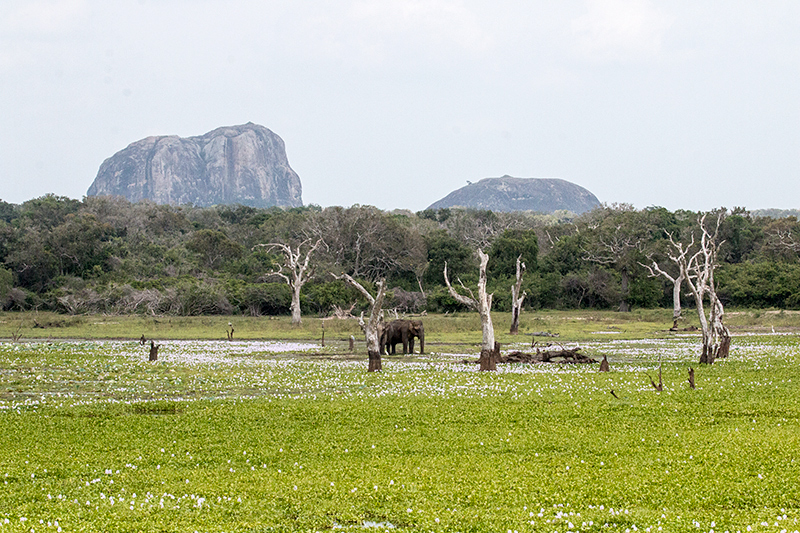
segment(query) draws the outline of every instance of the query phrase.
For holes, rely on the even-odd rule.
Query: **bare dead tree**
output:
[[[523,279],[523,275],[526,269],[525,263],[521,261],[522,255],[518,255],[516,262],[516,282],[511,286],[512,302],[512,320],[510,328],[510,334],[518,334],[519,326],[519,321],[523,303],[527,293],[524,291],[520,294]]]
[[[478,297],[476,298],[472,290],[465,286],[460,279],[458,280],[463,290],[467,292],[469,296],[459,294],[452,286],[447,275],[447,262],[444,267],[444,278],[450,294],[455,299],[461,303],[479,312],[481,318],[483,338],[480,359],[480,370],[496,370],[497,357],[500,351],[496,348],[495,337],[491,315],[491,307],[493,295],[486,292],[487,276],[486,270],[489,257],[479,247],[477,251],[480,260],[478,290]]]
[[[779,247],[791,251],[796,252],[800,251],[800,242],[797,237],[793,233],[791,228],[775,227],[765,231],[768,243],[772,246]]]
[[[320,238],[311,246],[311,239],[304,240],[293,249],[290,245],[279,243],[260,244],[256,246],[265,247],[268,251],[279,250],[284,254],[284,264],[278,266],[278,270],[271,272],[267,276],[277,276],[281,278],[289,285],[292,290],[291,315],[291,324],[296,325],[301,325],[300,291],[303,286],[314,274],[309,267],[311,255],[325,242]],[[285,267],[288,271],[288,275],[282,271]],[[302,250],[304,246],[308,246],[303,254]]]
[[[695,299],[703,297],[703,292],[708,295],[710,308],[709,317],[703,332],[704,342],[703,355],[700,362],[711,364],[718,358],[724,358],[728,356],[731,339],[729,330],[723,325],[724,307],[717,294],[714,278],[714,271],[718,263],[717,258],[718,247],[723,243],[717,242],[720,225],[725,212],[719,212],[712,231],[706,224],[706,213],[701,217],[699,223],[702,234],[699,251],[689,260],[687,282],[695,281],[694,286]]]
[[[332,305],[332,314],[330,318],[343,319],[352,319],[356,318],[351,314],[357,303],[358,302],[353,302],[349,308],[345,309],[335,304]]]
[[[675,277],[660,267],[656,261],[651,258],[651,264],[648,265],[640,262],[639,264],[649,272],[650,277],[656,277],[660,276],[665,278],[673,284],[673,329],[677,329],[679,320],[682,314],[681,303],[681,289],[686,276],[686,271],[681,266],[685,261],[685,257],[694,242],[693,236],[691,243],[685,248],[674,241],[671,234],[667,234],[676,253],[672,254],[667,254],[671,262],[675,263],[678,267],[678,273]]]
[[[791,219],[780,219],[772,221],[765,226],[764,231],[764,241],[762,247],[763,251],[776,258],[792,261],[797,260],[797,255],[800,251],[800,224],[797,220]]]
[[[377,290],[375,298],[357,281],[349,275],[345,273],[338,275],[331,273],[334,278],[342,280],[354,287],[365,297],[370,304],[370,314],[368,322],[364,323],[364,313],[362,312],[359,320],[359,324],[364,332],[366,340],[369,363],[368,364],[368,372],[381,371],[380,341],[382,322],[382,307],[386,291],[386,284],[384,278],[376,282]]]
[[[686,283],[694,298],[701,327],[703,344],[700,363],[712,364],[718,358],[728,357],[731,339],[729,331],[723,322],[724,312],[723,304],[718,298],[714,277],[714,271],[718,265],[717,252],[722,243],[718,241],[718,233],[724,213],[720,211],[712,228],[706,223],[707,213],[702,215],[698,221],[701,237],[695,252],[695,239],[686,247],[670,235],[670,242],[675,252],[669,256],[684,274]],[[707,296],[709,303],[709,311],[707,316],[704,302]]]

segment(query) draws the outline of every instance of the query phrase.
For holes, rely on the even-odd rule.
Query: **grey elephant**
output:
[[[384,326],[381,334],[380,343],[381,352],[383,355],[385,347],[387,353],[394,355],[396,352],[396,344],[403,343],[403,354],[413,353],[414,347],[414,337],[419,338],[420,344],[420,354],[424,354],[424,327],[422,321],[414,320],[394,320]]]

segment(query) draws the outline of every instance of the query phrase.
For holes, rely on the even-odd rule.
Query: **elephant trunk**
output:
[[[420,341],[420,354],[423,354],[424,352],[424,346],[425,340],[424,342],[425,337],[424,335],[424,331],[420,331],[419,339]]]

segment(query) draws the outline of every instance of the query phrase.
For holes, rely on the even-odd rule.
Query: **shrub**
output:
[[[190,316],[199,315],[209,315],[232,314],[234,310],[227,297],[223,289],[219,284],[211,283],[204,281],[198,281],[197,283],[187,284],[183,284],[177,288],[177,293],[179,304],[179,311],[181,315],[186,315]]]
[[[239,307],[241,311],[252,316],[269,315],[284,315],[290,313],[291,299],[291,289],[287,284],[279,283],[263,283],[259,284],[250,284],[246,285],[242,292],[242,297],[239,303]]]

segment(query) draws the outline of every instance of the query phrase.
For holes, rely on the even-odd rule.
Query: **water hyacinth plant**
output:
[[[63,341],[0,343],[0,533],[7,531],[443,531],[627,532],[640,531],[800,531],[800,390],[797,373],[800,347],[794,334],[737,334],[729,359],[697,368],[698,336],[623,338],[598,327],[596,335],[579,340],[582,350],[598,359],[607,354],[612,371],[600,374],[596,365],[498,365],[498,373],[477,372],[475,346],[440,342],[425,356],[384,358],[382,373],[366,373],[366,355],[350,356],[342,346],[303,341],[163,341],[157,362],[147,362],[146,348],[133,341]],[[664,391],[655,392],[646,376],[655,372],[661,355]],[[687,367],[695,366],[697,389],[687,386]],[[522,342],[503,349],[527,349]]]

